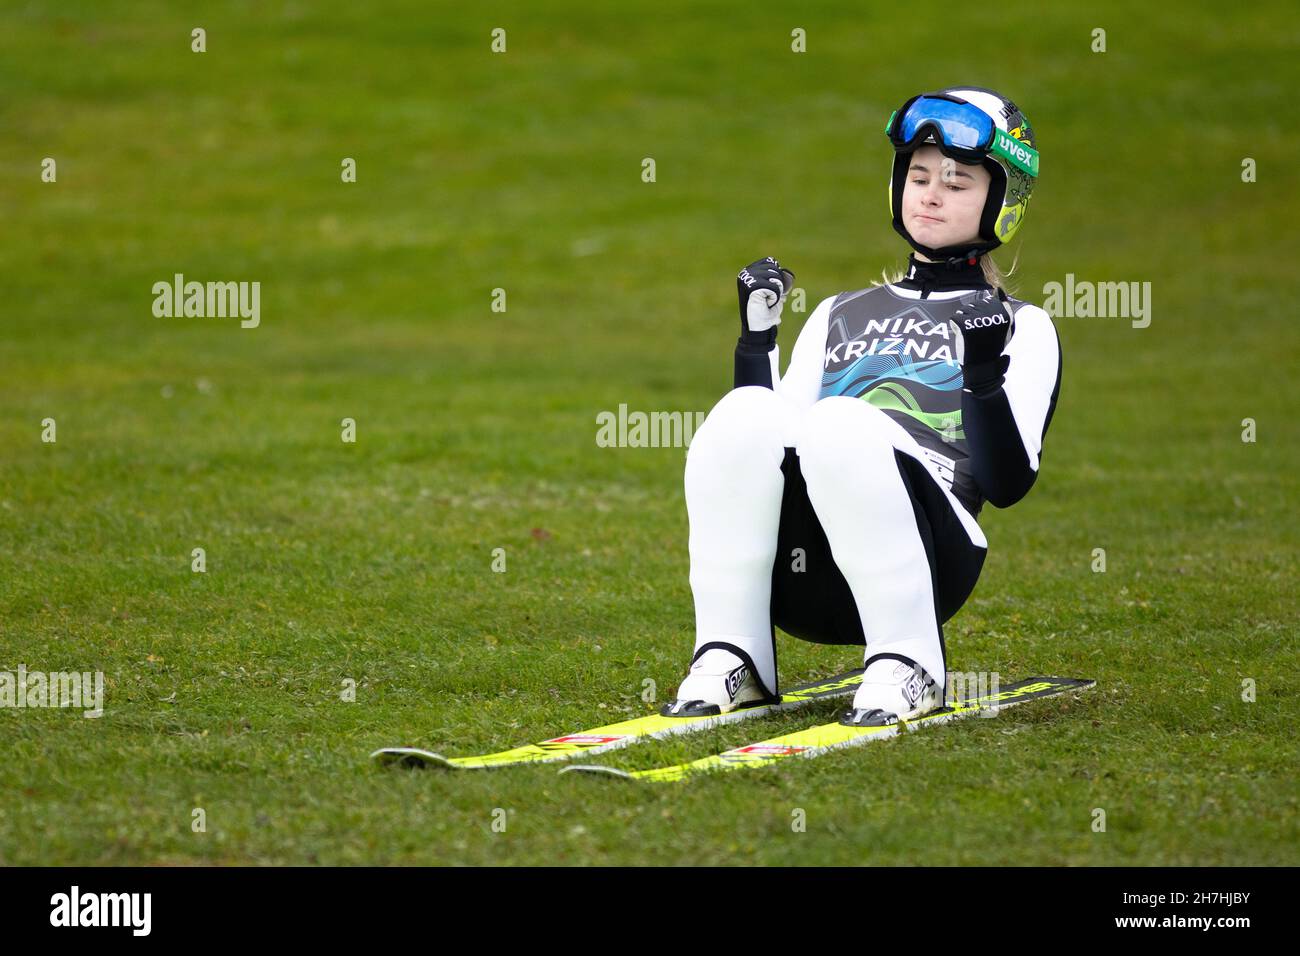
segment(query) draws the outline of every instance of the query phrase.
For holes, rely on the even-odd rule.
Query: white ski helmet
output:
[[[1021,224],[1040,165],[1031,125],[1012,101],[992,90],[974,87],[954,87],[913,96],[891,115],[885,131],[896,151],[889,190],[893,227],[912,247],[933,260],[964,258],[972,259],[1011,240]],[[911,153],[926,144],[935,144],[944,155],[964,163],[980,163],[990,172],[991,180],[979,227],[979,238],[972,242],[936,249],[919,244],[908,232],[902,220],[902,196]]]

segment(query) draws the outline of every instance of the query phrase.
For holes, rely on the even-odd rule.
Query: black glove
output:
[[[785,297],[793,287],[794,273],[781,267],[774,257],[767,257],[751,264],[739,273],[737,283],[742,331],[740,341],[743,346],[769,351],[775,340]]]
[[[957,359],[961,365],[965,387],[977,395],[985,395],[1002,386],[1010,360],[1008,356],[1002,354],[1014,330],[1014,318],[1005,293],[1000,289],[982,291],[956,311],[949,322],[956,334]]]

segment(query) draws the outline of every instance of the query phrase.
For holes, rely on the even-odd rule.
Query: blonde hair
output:
[[[1009,279],[1016,271],[1019,261],[1019,250],[1017,250],[1010,267],[1004,272],[993,258],[992,253],[985,253],[980,258],[980,265],[986,282],[995,289],[1000,289],[1008,295],[1013,295],[1014,291],[1010,286]],[[883,283],[879,282],[872,282],[873,287],[879,286],[883,284],[895,284],[901,281],[906,275],[906,270],[897,267],[891,275],[888,269],[882,270]]]

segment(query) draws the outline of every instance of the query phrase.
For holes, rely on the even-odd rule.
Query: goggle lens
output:
[[[908,107],[900,122],[897,140],[902,143],[909,143],[924,125],[931,124],[938,128],[945,144],[951,147],[974,149],[986,148],[992,141],[994,124],[992,118],[972,104],[928,97],[920,97]]]

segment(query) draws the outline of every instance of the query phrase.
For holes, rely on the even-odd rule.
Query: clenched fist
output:
[[[793,287],[794,273],[781,267],[774,257],[767,257],[750,264],[738,274],[737,283],[742,330],[742,339],[753,342],[763,341],[769,344],[775,340],[775,329],[779,324],[785,297]]]
[[[965,388],[978,394],[987,393],[1001,386],[1010,361],[1009,357],[1002,354],[1014,330],[1014,316],[1007,303],[1006,293],[999,289],[982,291],[956,311],[949,322],[955,333],[956,357],[962,368]]]

